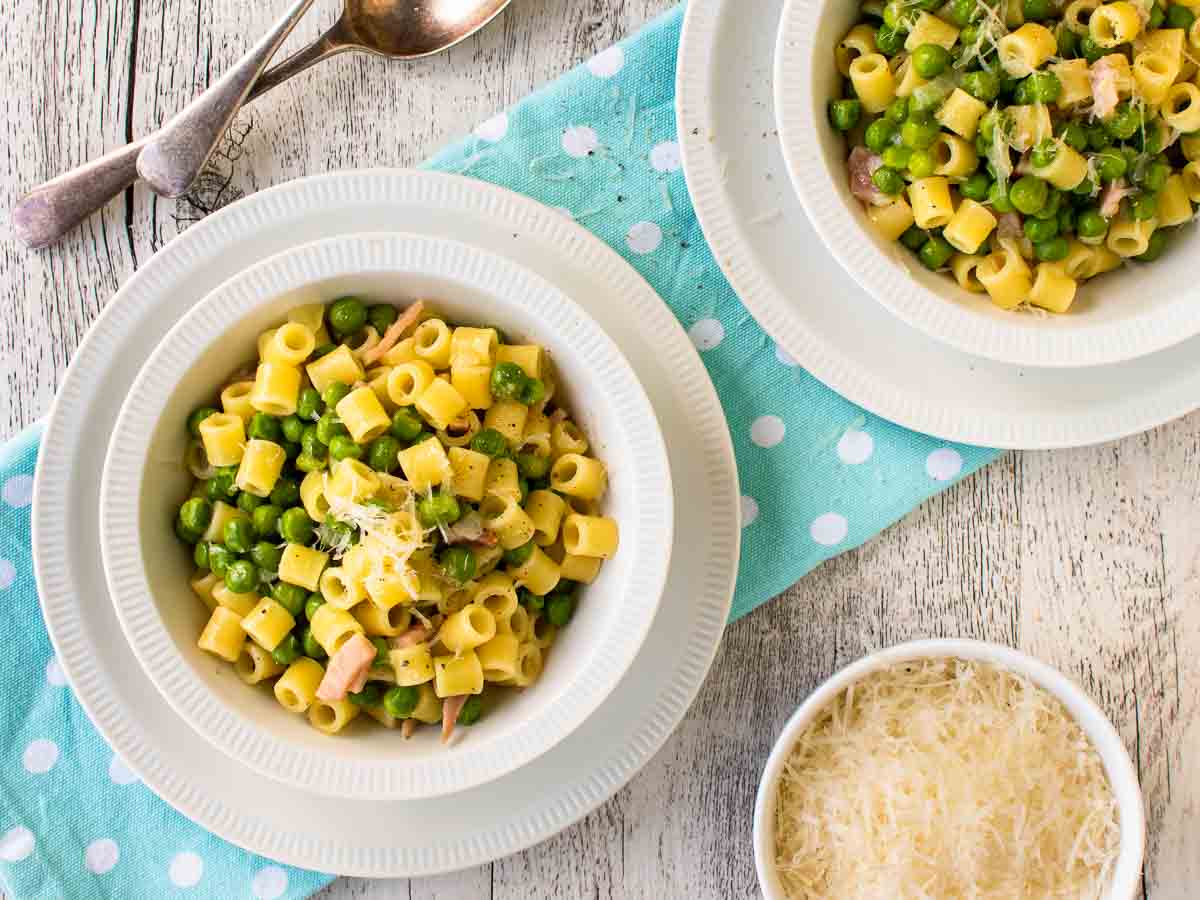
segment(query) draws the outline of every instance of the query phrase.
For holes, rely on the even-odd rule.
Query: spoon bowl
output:
[[[512,0],[420,0],[405,2],[394,0],[346,0],[341,23],[348,42],[365,51],[394,58],[417,59],[446,50],[483,28],[505,8]]]

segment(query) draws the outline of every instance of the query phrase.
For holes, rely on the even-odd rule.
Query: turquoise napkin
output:
[[[628,258],[679,317],[709,370],[730,425],[742,483],[743,555],[732,617],[737,618],[784,589],[824,559],[859,545],[933,494],[995,457],[995,451],[943,443],[869,415],[823,386],[773,343],[741,306],[706,246],[686,192],[673,115],[674,70],[682,13],[678,8],[507,111],[479,125],[470,136],[432,159],[428,166],[501,184],[563,210]],[[13,900],[101,897],[134,900],[183,896],[269,900],[304,897],[330,882],[326,875],[279,866],[218,840],[168,807],[143,786],[90,726],[54,658],[39,614],[29,551],[29,504],[40,428],[34,426],[0,451],[0,633],[6,634],[6,677],[0,685],[0,885]]]

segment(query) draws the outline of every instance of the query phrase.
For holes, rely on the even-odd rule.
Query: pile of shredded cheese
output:
[[[778,870],[789,897],[798,900],[1044,900],[1098,900],[1106,891],[1119,850],[1118,810],[1100,759],[1086,735],[1057,699],[1024,678],[990,665],[944,658],[902,664],[864,677],[837,697],[800,736],[785,767],[778,794],[776,832]]]

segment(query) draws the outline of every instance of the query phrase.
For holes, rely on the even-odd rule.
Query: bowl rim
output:
[[[166,334],[144,363],[121,407],[108,448],[100,488],[101,550],[105,576],[117,616],[143,670],[174,710],[216,748],[267,777],[327,795],[411,799],[442,796],[492,781],[530,762],[571,734],[611,693],[637,655],[656,613],[665,587],[674,532],[674,499],[665,443],[654,410],[635,372],[612,339],[585,310],[545,279],[506,257],[457,240],[406,232],[362,232],[317,240],[271,255],[229,279],[201,299]],[[539,318],[547,331],[563,331],[612,383],[626,413],[618,418],[629,453],[626,469],[640,501],[636,513],[639,551],[617,593],[632,600],[632,627],[609,628],[604,643],[591,646],[591,656],[563,692],[574,702],[551,704],[493,738],[423,761],[399,755],[388,761],[363,761],[335,753],[317,753],[277,736],[211,690],[186,661],[165,626],[149,584],[141,543],[141,496],[146,475],[146,454],[181,369],[190,369],[228,328],[262,305],[319,281],[364,274],[435,276],[502,298],[504,303]]]
[[[1169,348],[1200,333],[1200,307],[1183,292],[1164,306],[1111,321],[1069,323],[1069,316],[1056,317],[1060,327],[1050,328],[1034,316],[1012,314],[989,316],[939,295],[922,284],[909,272],[901,271],[896,257],[885,253],[866,230],[867,226],[840,194],[820,147],[817,131],[828,123],[823,109],[818,109],[810,84],[818,52],[829,51],[829,65],[833,66],[831,49],[815,47],[820,22],[833,0],[785,0],[777,33],[773,69],[775,117],[782,155],[793,187],[817,234],[851,279],[902,322],[949,346],[976,356],[1014,365],[1060,368],[1107,365],[1133,360]],[[963,291],[948,280],[954,291]]]
[[[756,793],[753,817],[753,842],[755,866],[759,884],[766,900],[788,900],[776,874],[774,859],[774,818],[777,787],[783,768],[798,735],[826,705],[846,687],[873,672],[904,661],[927,658],[952,657],[990,663],[1025,676],[1061,701],[1083,730],[1099,754],[1117,802],[1120,818],[1120,851],[1106,900],[1131,900],[1138,895],[1146,838],[1144,803],[1136,771],[1122,739],[1106,715],[1082,688],[1060,671],[1023,652],[1001,644],[973,639],[921,639],[898,644],[866,655],[836,671],[808,695],[783,726],[766,761]]]

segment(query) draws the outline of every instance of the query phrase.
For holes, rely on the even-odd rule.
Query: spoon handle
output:
[[[245,100],[252,86],[279,47],[312,4],[314,0],[296,0],[287,12],[258,43],[215,83],[163,126],[146,144],[137,162],[138,173],[156,193],[171,198],[182,196],[196,179],[210,155]]]
[[[138,181],[137,159],[153,135],[116,149],[99,158],[69,171],[35,188],[13,208],[10,219],[14,235],[30,249],[43,248],[57,242],[94,212]],[[287,79],[329,56],[348,48],[336,25],[316,41],[265,72],[253,86],[245,100],[251,102]]]

